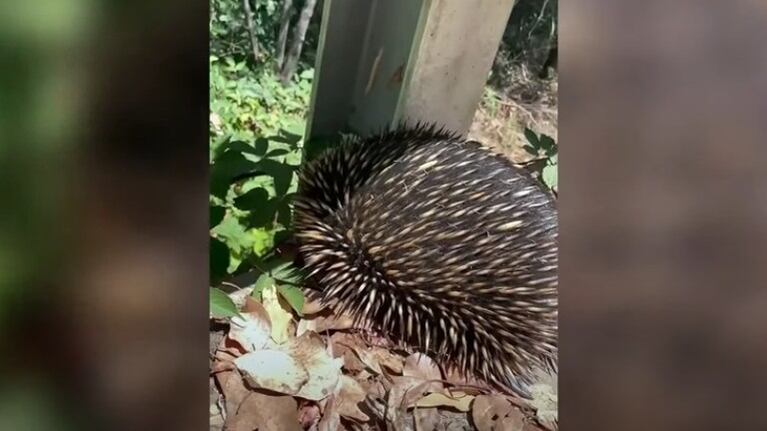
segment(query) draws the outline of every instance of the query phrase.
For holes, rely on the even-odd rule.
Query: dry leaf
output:
[[[235,316],[231,318],[231,323],[228,337],[238,343],[247,352],[263,349],[271,344],[272,325],[268,314],[262,305],[252,300],[252,304],[247,305],[249,311],[240,313],[240,316]]]
[[[413,411],[415,431],[427,431],[436,430],[441,421],[441,418],[437,409],[417,409]]]
[[[295,395],[309,380],[310,376],[303,364],[287,353],[279,350],[261,350],[248,353],[234,360],[235,365],[242,371],[249,384],[257,388],[262,388],[285,394]]]
[[[428,394],[428,395],[418,400],[415,404],[418,408],[437,407],[450,407],[463,412],[467,412],[471,410],[470,404],[475,397],[461,392],[456,391],[449,395],[437,392]]]
[[[289,337],[289,326],[292,319],[292,313],[289,305],[285,304],[284,300],[281,300],[274,285],[264,288],[262,295],[263,305],[269,316],[272,326],[271,337],[276,344],[281,344],[287,341]]]
[[[271,396],[256,392],[250,392],[236,410],[227,416],[224,428],[228,431],[250,431],[254,430],[265,431],[301,431],[302,427],[298,421],[296,413],[297,403],[291,396]]]
[[[520,430],[524,423],[524,416],[522,412],[511,404],[502,395],[478,395],[474,400],[472,407],[472,418],[476,426],[478,431],[510,430],[508,431]]]
[[[558,420],[558,398],[556,392],[556,388],[544,383],[539,383],[530,387],[533,400],[529,403],[536,409],[536,416],[539,422],[549,429],[556,429]]]
[[[247,307],[247,303],[250,298],[250,294],[252,293],[253,287],[245,287],[247,288],[242,288],[228,294],[228,295],[232,301],[238,309],[243,309]]]
[[[287,351],[293,359],[309,373],[309,379],[295,395],[310,400],[320,400],[331,394],[336,386],[341,375],[342,359],[335,359],[327,353],[323,340],[316,333],[308,332],[300,337],[292,340],[286,347]]]
[[[353,319],[345,314],[338,316],[333,315],[325,316],[321,316],[307,317],[299,321],[299,322],[296,334],[298,337],[307,331],[313,331],[319,333],[332,330],[341,330],[348,329],[353,327]]]
[[[366,399],[366,393],[362,386],[354,379],[346,375],[342,375],[335,396],[335,406],[338,412],[341,416],[353,419],[362,422],[368,421],[369,417],[359,409],[358,404],[362,402]]]
[[[245,387],[241,375],[235,370],[233,371],[225,371],[215,374],[215,377],[217,381],[225,402],[225,410],[228,412],[235,412],[244,399],[251,391]]]
[[[402,426],[402,422],[406,416],[405,414],[408,407],[412,405],[419,399],[431,392],[440,391],[442,387],[441,383],[437,382],[429,381],[416,377],[408,376],[394,376],[392,379],[392,387],[389,389],[387,401],[386,418],[395,425],[395,429],[400,429],[396,426]]]
[[[319,422],[317,429],[319,431],[336,431],[340,429],[340,415],[335,407],[335,403],[332,395],[328,400],[324,410],[323,415]]]
[[[321,417],[320,408],[318,404],[314,402],[305,401],[299,408],[298,414],[299,422],[304,430],[312,428],[315,429]]]

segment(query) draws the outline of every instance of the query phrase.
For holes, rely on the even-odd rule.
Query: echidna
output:
[[[522,396],[529,396],[528,387],[534,367],[547,369],[557,362],[557,214],[553,197],[529,174],[479,144],[434,127],[418,126],[384,133],[365,139],[352,139],[305,166],[300,176],[298,196],[295,203],[295,230],[309,278],[320,290],[320,298],[362,321],[372,322],[384,333],[434,357],[443,364],[475,376]]]

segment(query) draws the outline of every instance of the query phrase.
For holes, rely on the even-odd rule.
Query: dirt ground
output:
[[[541,80],[524,67],[518,67],[515,74],[517,78],[507,87],[502,90],[487,88],[475,115],[468,137],[483,143],[508,156],[512,161],[520,163],[528,160],[532,157],[521,148],[526,142],[523,131],[526,127],[536,132],[548,135],[558,141],[557,125],[558,79],[554,76],[548,80]]]

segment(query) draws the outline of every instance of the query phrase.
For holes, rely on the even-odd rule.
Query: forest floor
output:
[[[558,125],[558,80],[555,74],[551,79],[540,79],[524,66],[516,66],[513,79],[501,89],[495,89],[490,86],[486,87],[485,93],[477,110],[469,133],[469,137],[495,149],[509,157],[514,162],[521,163],[530,159],[531,155],[521,148],[527,142],[524,133],[526,127],[539,134],[543,133],[558,141],[557,131]]]

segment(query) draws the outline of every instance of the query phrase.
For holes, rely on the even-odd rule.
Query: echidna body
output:
[[[295,228],[304,262],[324,301],[336,304],[338,311],[347,311],[360,320],[374,323],[384,333],[432,355],[439,361],[524,396],[534,367],[547,368],[557,360],[557,215],[553,199],[530,175],[478,144],[432,128],[418,127],[389,132],[368,139],[349,141],[306,166],[301,175],[295,213]]]

